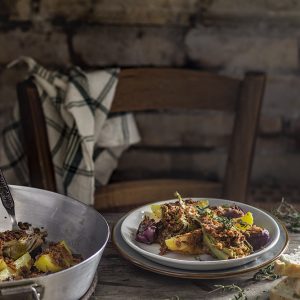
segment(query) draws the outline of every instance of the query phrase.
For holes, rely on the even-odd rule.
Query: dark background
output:
[[[249,1],[235,0],[102,0],[0,0],[0,130],[6,123],[16,98],[15,84],[25,75],[23,68],[6,70],[6,64],[21,55],[29,55],[48,68],[65,68],[72,64],[76,64],[86,69],[102,68],[112,66],[157,66],[188,67],[208,70],[240,78],[248,70],[266,71],[268,77],[263,106],[252,177],[252,195],[257,198],[280,199],[281,195],[293,200],[300,197],[298,187],[300,180],[300,86],[299,67],[300,1],[253,0]],[[176,177],[197,177],[213,179],[221,179],[223,175],[226,149],[232,119],[230,115],[210,112],[206,113],[174,112],[161,115],[150,113],[137,114],[137,120],[143,139],[143,143],[132,148],[122,157],[118,170],[113,176],[113,180],[147,177],[160,177],[171,174]]]

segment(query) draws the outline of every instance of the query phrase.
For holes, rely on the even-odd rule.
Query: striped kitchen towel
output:
[[[56,183],[58,192],[71,196],[87,204],[93,204],[95,185],[106,185],[112,173],[116,167],[118,160],[122,153],[130,145],[139,141],[140,137],[132,114],[110,114],[110,109],[116,89],[119,69],[110,69],[86,73],[77,67],[71,68],[68,72],[49,71],[28,57],[22,57],[8,65],[10,67],[21,62],[26,62],[29,70],[28,75],[33,76],[39,93],[43,108],[52,158],[54,167]],[[16,106],[13,113],[13,120],[3,131],[0,147],[0,165],[9,183],[14,184],[28,185],[28,172],[25,155],[22,147],[18,107]]]

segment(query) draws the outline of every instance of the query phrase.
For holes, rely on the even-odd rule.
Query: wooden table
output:
[[[248,274],[242,277],[225,279],[211,280],[201,280],[181,279],[164,276],[141,269],[135,266],[130,262],[121,257],[112,242],[110,241],[105,250],[98,269],[98,282],[96,290],[91,300],[106,299],[158,299],[167,300],[200,299],[232,299],[236,293],[222,293],[218,292],[208,293],[215,289],[214,285],[219,284],[226,285],[235,283],[244,289],[248,299],[259,300],[268,299],[268,290],[278,282],[278,280],[272,281],[264,281],[256,282],[252,279],[253,273]],[[289,252],[300,245],[300,234],[294,234],[290,233],[290,244],[288,250]],[[113,214],[104,214],[111,227],[122,217],[123,213],[115,213]]]

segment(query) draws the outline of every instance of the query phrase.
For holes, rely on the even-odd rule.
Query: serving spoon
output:
[[[12,230],[18,230],[20,229],[17,222],[15,215],[15,206],[14,201],[7,183],[5,178],[1,169],[0,170],[0,194],[1,200],[3,205],[10,217],[12,225]]]

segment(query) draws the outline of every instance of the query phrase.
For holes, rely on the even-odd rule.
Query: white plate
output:
[[[243,209],[246,212],[250,211],[253,215],[255,224],[268,230],[270,234],[270,240],[266,246],[248,256],[241,258],[225,260],[218,260],[209,255],[201,256],[201,261],[197,260],[194,255],[179,254],[174,252],[169,252],[163,256],[159,254],[159,244],[146,245],[135,240],[135,235],[138,227],[145,214],[151,214],[150,204],[141,207],[128,214],[124,220],[121,227],[121,234],[125,242],[133,249],[148,259],[161,264],[171,267],[188,270],[219,270],[231,268],[242,265],[254,260],[261,255],[273,248],[278,241],[280,232],[277,222],[267,213],[259,209],[246,204],[222,199],[198,198],[192,198],[192,200],[197,201],[207,199],[210,206],[227,205],[237,205]],[[178,201],[173,199],[173,200],[162,201],[155,204]]]
[[[128,245],[121,236],[121,225],[124,219],[123,216],[114,227],[112,233],[112,239],[120,254],[135,265],[146,270],[160,274],[179,278],[200,279],[213,279],[235,277],[250,273],[256,271],[265,266],[270,264],[280,256],[288,247],[288,233],[284,226],[279,221],[280,236],[278,241],[274,247],[269,251],[263,254],[253,261],[243,265],[225,270],[220,270],[204,271],[200,270],[196,271],[179,269],[166,266],[149,260],[130,247]],[[251,273],[249,276],[253,276]]]

